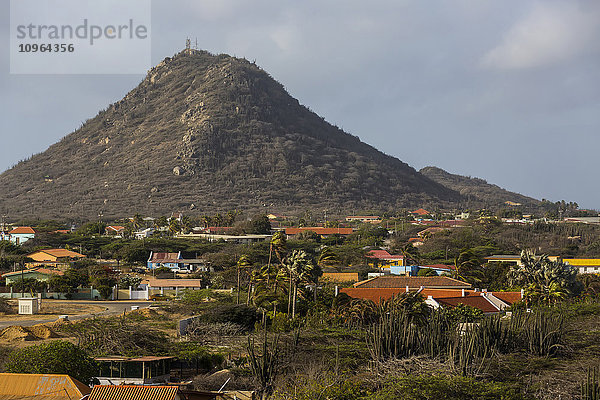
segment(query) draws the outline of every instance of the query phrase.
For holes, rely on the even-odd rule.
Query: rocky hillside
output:
[[[503,206],[506,202],[519,203],[528,208],[541,205],[539,200],[503,189],[482,179],[451,174],[442,169],[432,166],[421,169],[419,172],[438,183],[461,194],[466,199],[467,203],[471,203],[480,207],[490,207],[495,208]]]
[[[303,106],[286,92],[283,86],[254,64],[242,59],[196,51],[191,54],[181,53],[166,59],[151,70],[140,84],[120,101],[113,104],[44,152],[36,155],[0,175],[0,210],[12,218],[30,216],[45,218],[96,218],[100,212],[105,218],[130,215],[135,212],[158,215],[177,210],[200,212],[231,209],[303,210],[309,208],[326,208],[333,210],[387,209],[456,203],[464,199],[461,195],[415,170],[396,158],[386,155],[337,128]]]

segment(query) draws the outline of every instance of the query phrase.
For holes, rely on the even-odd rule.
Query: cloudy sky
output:
[[[600,209],[600,189],[596,176],[600,131],[600,2],[593,0],[451,0],[441,1],[269,0],[153,0],[152,5],[152,64],[182,49],[187,36],[198,40],[199,48],[254,60],[287,88],[290,93],[326,119],[390,155],[396,156],[417,169],[433,164],[453,173],[481,177],[502,187],[541,199],[576,201],[583,207]],[[9,75],[9,0],[0,0],[0,32],[4,50],[0,55],[0,171],[33,154],[42,151],[114,101],[122,97],[142,79],[143,75]]]

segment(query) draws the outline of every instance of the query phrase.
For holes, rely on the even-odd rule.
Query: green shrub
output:
[[[229,322],[237,324],[248,330],[251,330],[258,319],[258,314],[256,308],[246,305],[222,304],[214,307],[208,310],[204,313],[202,318],[204,322],[222,322],[220,323]]]
[[[511,400],[518,400],[533,399],[521,393],[517,385],[479,380],[472,378],[452,376],[408,376],[400,379],[395,379],[384,384],[383,388],[366,399],[373,400],[387,400],[392,399],[415,400],[426,400],[430,399],[443,400]]]
[[[97,375],[98,371],[98,366],[94,360],[81,348],[69,342],[63,341],[54,341],[52,342],[27,347],[13,351],[10,355],[5,367],[7,372],[15,373],[34,374],[67,374],[84,383],[92,383],[93,377]]]

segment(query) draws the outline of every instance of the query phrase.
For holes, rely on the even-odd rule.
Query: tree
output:
[[[304,250],[294,250],[284,264],[289,276],[289,299],[292,306],[288,305],[288,315],[291,307],[291,319],[295,318],[296,305],[298,294],[298,288],[301,283],[312,283],[316,286],[319,277],[322,273],[321,268],[315,264],[313,259]]]
[[[142,217],[139,213],[136,213],[133,218],[132,221],[132,225],[133,229],[137,231],[138,230],[143,226],[144,221]]]
[[[169,221],[168,230],[170,235],[174,235],[181,231],[181,226],[178,220],[174,218],[173,218]]]
[[[263,215],[258,215],[252,218],[250,222],[250,233],[255,234],[269,234],[271,231],[271,225],[269,220],[266,214],[261,214]]]
[[[237,295],[236,304],[240,304],[240,280],[241,272],[242,270],[246,270],[252,268],[252,264],[249,259],[246,255],[242,255],[238,260],[236,264],[237,276]]]
[[[550,304],[569,295],[577,295],[583,286],[577,279],[577,270],[573,267],[560,261],[552,261],[545,255],[538,257],[531,251],[525,249],[521,254],[521,261],[519,265],[512,266],[508,273],[509,284],[523,287],[525,291],[526,302],[529,304],[539,301]]]
[[[130,287],[134,290],[136,290],[142,280],[140,277],[133,275],[128,274],[124,274],[119,277],[119,281],[118,285],[120,289],[127,289]]]
[[[465,281],[474,284],[480,283],[483,277],[483,272],[481,266],[481,260],[471,248],[463,251],[454,259],[455,270],[451,273],[453,278]]]
[[[93,383],[94,377],[98,375],[98,366],[94,360],[83,350],[79,347],[69,342],[63,341],[52,341],[52,342],[35,345],[15,350],[10,354],[5,367],[7,372],[13,373],[34,374],[67,374],[84,383],[89,384]]]
[[[417,248],[411,243],[406,243],[400,250],[400,251],[404,258],[404,261],[405,265],[419,264],[420,254],[418,248]]]
[[[43,291],[45,287],[45,283],[34,278],[23,278],[25,279],[18,278],[9,285],[13,290],[15,292],[29,292],[33,296],[34,293],[38,293]]]

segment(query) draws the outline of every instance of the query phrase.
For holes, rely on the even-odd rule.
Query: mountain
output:
[[[206,212],[234,209],[291,210],[322,209],[348,211],[375,208],[379,210],[454,203],[463,200],[461,195],[420,173],[396,158],[386,155],[327,122],[288,94],[282,85],[253,63],[226,55],[213,55],[203,51],[192,51],[167,58],[150,70],[144,80],[121,100],[111,105],[42,153],[33,156],[0,175],[0,212],[11,217],[70,218],[122,217],[135,213],[163,215],[179,209]]]
[[[518,203],[528,207],[535,207],[541,204],[539,200],[506,190],[498,186],[479,178],[475,178],[452,174],[440,168],[430,166],[421,169],[419,172],[434,181],[450,189],[460,193],[470,203],[479,207],[489,207],[496,208],[502,206],[507,202]]]

